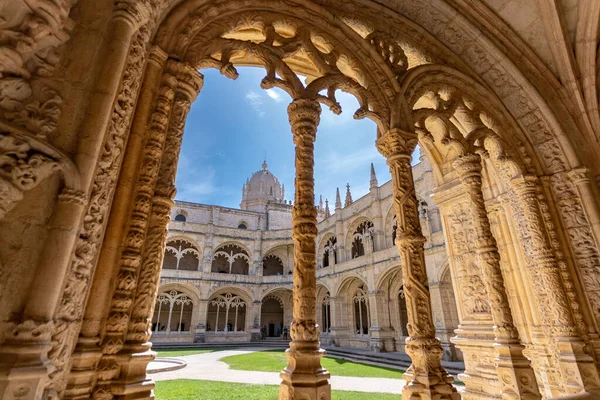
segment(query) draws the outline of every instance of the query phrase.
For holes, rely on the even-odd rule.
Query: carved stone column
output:
[[[494,324],[496,359],[496,368],[502,388],[502,397],[512,399],[517,398],[536,399],[540,397],[538,388],[534,373],[528,361],[523,354],[523,347],[520,343],[518,332],[514,324],[500,264],[500,257],[495,238],[493,237],[482,191],[482,170],[481,157],[475,153],[458,157],[452,164],[457,173],[462,184],[471,200],[469,206],[475,233],[475,242],[476,260],[480,267]]]
[[[152,115],[150,124],[145,141],[139,166],[139,173],[134,184],[132,207],[128,217],[128,221],[123,238],[122,249],[117,269],[117,275],[112,277],[116,281],[110,294],[108,314],[104,325],[105,331],[101,343],[102,356],[96,369],[102,372],[98,379],[93,395],[97,397],[110,394],[110,381],[119,377],[121,360],[117,354],[122,350],[124,343],[136,291],[137,281],[139,277],[145,238],[148,226],[154,193],[154,186],[158,178],[160,162],[167,135],[169,121],[171,114],[177,81],[173,74],[165,71],[160,87],[155,111]]]
[[[20,323],[11,323],[5,341],[0,348],[0,398],[36,399],[41,397],[48,380],[48,374],[53,370],[46,355],[52,346],[51,340],[52,332],[55,327],[52,318],[60,297],[61,284],[70,256],[67,251],[56,251],[57,247],[71,248],[76,238],[78,220],[85,204],[85,199],[81,192],[64,189],[58,198],[49,226],[48,241],[44,248],[43,257],[32,285],[31,293],[25,307],[24,315]]]
[[[119,183],[126,182],[134,182],[137,176],[139,164],[143,154],[142,148],[150,126],[155,122],[150,119],[150,115],[156,110],[158,100],[165,94],[165,82],[160,81],[167,56],[161,49],[155,47],[149,54],[144,75],[144,88],[141,92],[127,143],[128,157],[123,160],[110,211],[106,231],[96,266],[76,347],[72,355],[72,368],[69,372],[67,388],[62,394],[66,399],[89,395],[93,387],[96,377],[94,373],[98,362],[102,356],[100,345],[102,340],[101,335],[107,312],[108,302],[104,301],[111,293],[115,267],[119,260],[122,240],[127,225],[123,223],[128,217],[134,189],[133,185]],[[168,85],[175,84],[171,80]],[[160,82],[159,86],[154,84]]]
[[[144,3],[139,2],[137,12],[130,13],[126,8],[116,8],[106,41],[107,45],[103,55],[103,66],[98,73],[97,81],[87,109],[92,110],[80,127],[79,143],[75,160],[81,175],[82,184],[89,192],[89,199],[83,216],[80,220],[78,236],[74,246],[70,249],[71,259],[63,281],[62,295],[55,313],[55,328],[52,338],[53,347],[48,354],[54,368],[45,396],[53,396],[56,391],[61,397],[68,398],[68,394],[63,392],[67,384],[66,374],[71,370],[80,377],[75,386],[74,396],[87,396],[94,374],[88,371],[94,369],[96,360],[77,358],[73,353],[83,318],[85,304],[96,271],[97,257],[103,244],[106,225],[113,200],[114,189],[117,185],[129,132],[130,123],[137,98],[133,93],[138,93],[147,57],[147,48],[150,32],[144,25],[149,16]],[[78,362],[84,365],[82,369],[70,367]],[[97,342],[93,342],[94,352],[99,353]],[[94,306],[104,307],[104,302]]]
[[[168,129],[154,191],[139,273],[125,343],[120,352],[121,373],[117,381],[112,382],[111,389],[116,398],[130,398],[134,392],[135,398],[150,397],[153,387],[150,378],[146,378],[146,367],[156,354],[150,351],[151,346],[150,340],[153,313],[157,294],[167,235],[167,229],[176,191],[175,186],[175,178],[182,141],[185,123],[191,104],[195,99],[203,84],[203,76],[191,66],[169,59],[166,67],[168,73],[173,75],[178,81]]]
[[[527,265],[527,270],[540,315],[543,329],[550,348],[555,353],[563,384],[563,394],[574,394],[599,387],[600,381],[597,370],[592,358],[584,352],[584,342],[578,333],[560,275],[560,271],[545,229],[544,219],[537,191],[535,177],[526,176],[514,178],[509,182],[510,204],[514,214],[517,233],[523,249]]]
[[[453,377],[447,373],[440,363],[443,352],[440,342],[435,336],[435,328],[433,322],[423,246],[425,240],[421,232],[411,164],[411,156],[417,144],[417,137],[415,133],[402,131],[398,129],[392,129],[376,140],[377,148],[386,158],[392,177],[394,206],[397,218],[397,229],[396,244],[400,254],[408,318],[408,330],[409,336],[406,340],[406,351],[413,361],[404,376],[408,383],[403,389],[403,399],[459,399],[460,396],[452,385]]]
[[[328,381],[330,375],[320,364],[320,359],[326,352],[320,348],[319,337],[319,328],[316,322],[316,258],[317,212],[314,202],[314,144],[321,111],[320,105],[315,100],[301,99],[292,101],[288,108],[288,113],[296,149],[295,167],[296,171],[295,184],[295,199],[292,213],[292,237],[294,245],[293,300],[293,321],[291,325],[291,339],[290,347],[286,352],[288,359],[288,365],[280,375],[282,379],[279,394],[279,400],[297,399],[326,400],[331,398],[331,388]]]

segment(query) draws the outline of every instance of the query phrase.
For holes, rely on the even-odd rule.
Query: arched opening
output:
[[[277,296],[271,295],[264,298],[261,305],[261,321],[262,327],[265,331],[265,337],[272,338],[279,338],[283,336],[284,324],[284,309],[283,302]]]
[[[249,269],[249,257],[247,251],[242,248],[242,247],[235,244],[226,244],[228,245],[221,246],[217,248],[213,255],[213,259],[211,267],[211,272],[219,273],[232,274],[248,275]]]
[[[322,259],[322,267],[325,268],[337,264],[337,239],[335,236],[331,236],[325,243],[323,250]]]
[[[374,248],[373,236],[374,226],[372,222],[367,220],[359,224],[353,233],[352,242],[351,252],[351,256],[353,259],[364,255],[368,252],[373,252]]]
[[[246,322],[247,302],[240,296],[234,293],[228,292],[221,294],[215,295],[208,301],[207,320],[206,329],[208,337],[214,340],[214,337],[232,335],[245,334],[246,328]]]
[[[194,271],[199,270],[200,260],[200,254],[198,249],[190,242],[182,238],[173,239],[168,241],[165,248],[165,253],[163,261],[163,269],[187,270]]]
[[[330,296],[328,291],[323,298],[321,305],[322,307],[322,332],[326,334],[330,333],[332,317],[331,312],[331,301]]]
[[[175,218],[175,221],[184,222],[186,222],[186,218],[187,219],[185,215],[183,214],[177,214]]]
[[[594,157],[597,119],[579,117],[588,107],[597,113],[595,84],[585,85],[585,107],[581,106],[582,92],[556,100],[562,88],[539,56],[525,46],[498,46],[517,38],[482,14],[462,15],[444,2],[403,4],[396,10],[371,1],[357,5],[249,2],[181,2],[162,7],[155,3],[120,4],[99,14],[98,29],[76,29],[64,50],[79,50],[87,41],[80,31],[107,47],[95,52],[81,52],[85,66],[105,58],[84,77],[78,63],[69,64],[55,47],[67,41],[71,20],[87,21],[87,3],[69,15],[71,2],[61,3],[52,41],[36,36],[24,47],[21,39],[7,45],[15,64],[3,78],[10,110],[2,140],[11,145],[4,182],[13,193],[3,200],[3,217],[32,189],[49,176],[54,176],[30,196],[45,207],[32,217],[27,241],[12,231],[29,207],[24,202],[3,224],[2,236],[9,244],[2,255],[9,291],[5,318],[15,316],[15,335],[35,321],[54,321],[40,328],[53,370],[48,387],[50,393],[81,389],[83,397],[117,385],[131,389],[141,379],[130,365],[132,352],[145,352],[165,241],[165,226],[174,190],[173,177],[186,109],[202,85],[196,69],[215,68],[232,78],[238,76],[234,65],[264,65],[268,71],[262,87],[284,89],[296,100],[321,102],[339,110],[334,94],[339,87],[355,94],[361,105],[355,116],[374,118],[383,138],[409,138],[392,144],[410,147],[416,130],[422,143],[436,142],[426,150],[434,163],[439,184],[461,183],[473,190],[446,197],[444,223],[466,223],[448,231],[452,238],[452,273],[457,288],[462,343],[481,345],[482,356],[468,357],[474,383],[466,390],[477,392],[478,382],[490,382],[491,393],[473,393],[473,397],[499,397],[502,379],[479,375],[483,371],[494,371],[494,350],[503,345],[500,335],[509,332],[527,349],[536,348],[532,363],[544,398],[600,386],[589,337],[597,335],[600,312],[594,301],[600,291],[594,277],[599,257],[594,220],[598,209],[589,180],[598,173]],[[435,344],[427,276],[420,245],[407,246],[422,241],[416,218],[410,178],[405,181],[398,165],[394,200],[398,208],[398,247],[418,253],[404,268],[406,298],[415,331]],[[437,369],[436,351],[416,360],[415,380],[427,386],[429,380],[417,375]],[[16,38],[40,10],[15,15]],[[56,82],[57,96],[43,103],[48,88],[37,84],[39,76]],[[315,194],[306,188],[297,210],[312,210]],[[96,368],[114,362],[110,379],[103,383]],[[33,243],[48,234],[37,255],[28,245],[17,251],[19,243]],[[22,7],[4,7],[0,19],[9,21]],[[101,338],[102,351],[80,345],[89,338]],[[36,171],[34,178],[16,179],[23,165]],[[312,299],[314,281],[296,293]],[[411,54],[405,48],[422,46],[432,52]],[[25,343],[13,351],[25,354],[33,345]],[[64,104],[67,93],[83,97]],[[487,344],[477,340],[485,325]],[[53,292],[39,296],[42,287],[54,287]],[[408,103],[408,112],[389,114]],[[46,352],[36,355],[42,368]],[[293,73],[306,75],[305,86]],[[432,63],[422,72],[414,65]],[[98,321],[125,321],[129,323],[103,324]],[[515,378],[514,385],[534,381]],[[462,68],[471,78],[454,73]],[[31,285],[32,297],[22,296]],[[413,84],[422,73],[422,86]],[[63,180],[53,173],[62,168]],[[480,262],[487,247],[487,263]],[[57,65],[65,68],[53,77]],[[531,56],[531,62],[514,62]],[[560,349],[553,344],[564,339]]]
[[[193,313],[194,305],[190,296],[183,292],[175,290],[171,290],[168,292],[159,292],[156,301],[154,315],[152,319],[152,328],[153,336],[158,340],[163,336],[168,336],[186,334],[191,330],[191,325]]]
[[[271,254],[263,258],[263,276],[283,275],[283,262],[277,255]]]
[[[353,312],[354,319],[355,335],[361,337],[369,337],[370,320],[368,300],[364,286],[361,286],[356,289],[352,298],[354,306],[354,314]]]

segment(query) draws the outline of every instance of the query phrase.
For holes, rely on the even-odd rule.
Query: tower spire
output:
[[[330,212],[328,199],[326,199],[325,202],[325,218],[329,218],[331,214]]]
[[[319,206],[319,211],[323,211],[323,200],[322,195],[320,195]]]
[[[378,187],[378,182],[375,171],[373,162],[372,164],[371,162],[370,182],[370,190],[372,190]]]
[[[339,188],[336,188],[336,199],[335,208],[338,209],[338,208],[341,209],[342,207],[341,198]]]
[[[353,200],[352,201],[352,196],[350,190],[350,186],[347,182],[346,188],[347,188],[345,200],[345,207],[347,207],[352,204]]]

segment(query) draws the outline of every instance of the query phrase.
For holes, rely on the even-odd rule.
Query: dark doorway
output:
[[[268,337],[274,337],[275,335],[275,324],[271,323],[269,323],[268,328]]]

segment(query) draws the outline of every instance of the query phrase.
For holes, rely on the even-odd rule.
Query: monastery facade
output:
[[[153,342],[219,342],[260,341],[261,336],[282,338],[292,319],[292,275],[293,271],[292,204],[283,200],[284,188],[265,165],[244,184],[240,209],[176,201],[172,212],[158,296],[153,319]],[[400,258],[394,245],[396,218],[393,210],[391,180],[380,187],[372,164],[369,194],[353,201],[349,186],[343,203],[338,189],[336,202],[331,207],[321,199],[318,206],[317,267],[317,317],[321,330],[321,342],[327,345],[370,348],[374,351],[403,351],[407,332],[407,313],[400,267]],[[413,169],[416,190],[418,194],[420,222],[426,239],[425,252],[436,329],[442,341],[445,359],[454,360],[461,357],[450,339],[458,325],[458,316],[439,210],[431,198],[434,185],[431,166],[423,156]]]

